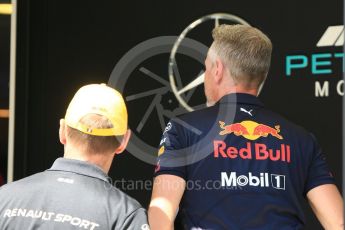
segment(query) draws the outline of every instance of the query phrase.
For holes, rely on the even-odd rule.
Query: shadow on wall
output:
[[[8,101],[8,79],[5,74],[1,74],[0,77],[0,186],[4,184],[5,182],[5,178],[7,178],[7,161],[8,129],[8,106],[9,108]]]
[[[0,136],[0,186],[4,184],[5,183],[5,179],[7,176],[7,142],[8,138],[7,137],[8,123],[8,119],[6,118],[0,118],[0,131],[1,129]]]

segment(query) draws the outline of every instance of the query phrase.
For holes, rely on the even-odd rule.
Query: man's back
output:
[[[186,182],[186,189],[181,202],[180,210],[186,228],[217,229],[301,229],[304,224],[304,217],[300,202],[309,190],[321,184],[334,183],[315,140],[309,133],[278,115],[264,108],[256,97],[246,94],[226,95],[216,106],[185,115],[172,122],[170,130],[165,133],[163,138],[164,152],[159,157],[159,166],[155,175],[166,174],[172,174],[183,178]],[[197,134],[196,130],[200,131],[201,135]]]
[[[4,186],[0,188],[0,229],[24,229],[23,226],[27,229],[87,229],[91,230],[104,229],[139,229],[147,223],[145,210],[141,208],[140,204],[123,193],[109,183],[107,175],[97,166],[81,161],[59,158],[55,162],[52,168],[46,171]]]

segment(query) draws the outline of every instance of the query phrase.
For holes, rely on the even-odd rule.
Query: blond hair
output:
[[[93,154],[96,153],[103,153],[114,152],[116,148],[118,148],[122,140],[123,136],[96,136],[87,134],[80,131],[71,127],[67,126],[66,130],[67,132],[67,136],[73,143],[73,144],[82,148],[89,153]],[[111,122],[104,116],[99,115],[95,114],[88,114],[81,119],[79,122],[91,128],[97,129],[102,128],[112,128],[113,126]]]
[[[210,54],[212,52],[222,60],[236,82],[244,85],[245,86],[253,86],[253,84],[257,87],[265,80],[270,66],[272,49],[272,44],[269,38],[259,30],[253,27],[246,25],[221,25],[215,28],[214,27],[212,34],[214,41],[210,49]]]

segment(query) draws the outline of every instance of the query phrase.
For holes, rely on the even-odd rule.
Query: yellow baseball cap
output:
[[[104,84],[90,84],[80,88],[74,96],[67,109],[65,117],[65,121],[67,125],[84,133],[97,136],[111,136],[124,135],[127,130],[127,122],[128,118],[126,106],[122,95],[114,89]],[[112,128],[98,129],[92,128],[79,122],[84,116],[89,114],[96,114],[104,116],[111,122],[113,126]]]

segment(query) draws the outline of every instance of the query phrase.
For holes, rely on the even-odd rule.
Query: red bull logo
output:
[[[278,161],[290,163],[291,161],[291,151],[290,146],[285,144],[281,144],[279,149],[268,148],[267,144],[247,142],[246,146],[240,147],[232,146],[228,146],[227,143],[221,140],[214,140],[213,145],[214,143],[214,158],[218,158],[222,159],[226,158],[229,159],[233,159],[240,158],[244,160],[263,160]]]
[[[252,121],[246,120],[248,121],[243,121],[239,123],[235,123],[227,125],[226,126],[224,121],[219,121],[220,127],[222,130],[218,133],[221,135],[233,134],[237,136],[241,136],[249,140],[255,140],[261,137],[267,137],[270,135],[277,138],[282,140],[284,138],[279,134],[280,130],[280,126],[278,125],[277,125],[273,128],[269,126]]]

